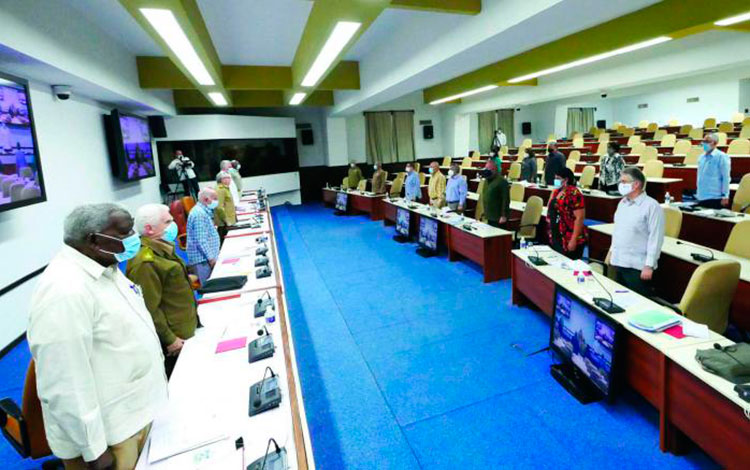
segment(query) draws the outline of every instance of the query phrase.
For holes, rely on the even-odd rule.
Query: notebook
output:
[[[661,311],[648,311],[641,313],[632,315],[628,321],[632,326],[645,331],[654,332],[661,332],[673,326],[680,324],[681,321],[679,317],[673,314]]]

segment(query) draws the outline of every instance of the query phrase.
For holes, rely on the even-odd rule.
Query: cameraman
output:
[[[199,187],[196,175],[194,169],[194,164],[188,157],[184,156],[181,150],[175,150],[175,159],[168,165],[168,169],[176,171],[178,175],[179,179],[183,186],[185,195],[190,195],[197,200],[197,196],[199,191]]]

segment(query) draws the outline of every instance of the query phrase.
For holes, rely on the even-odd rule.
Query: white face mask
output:
[[[619,193],[623,196],[626,196],[632,192],[632,184],[630,183],[619,183],[618,185],[618,189]]]
[[[378,168],[376,164],[375,166],[374,164],[373,169],[377,171]]]
[[[451,177],[455,175],[453,174],[455,174],[453,170],[449,170],[448,172],[448,176]]]

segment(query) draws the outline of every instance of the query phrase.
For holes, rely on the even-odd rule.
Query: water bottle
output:
[[[586,279],[585,275],[583,271],[576,271],[575,273],[577,276],[577,280],[578,286],[582,288],[584,287],[586,283]]]
[[[264,317],[265,317],[265,321],[267,324],[271,324],[275,322],[276,318],[275,313],[275,309],[271,307],[267,307],[266,310]]]
[[[665,203],[669,205],[670,204],[672,203],[672,198],[671,194],[667,191],[665,195]]]
[[[528,245],[525,237],[521,237],[520,240],[520,249],[524,250],[527,249]]]

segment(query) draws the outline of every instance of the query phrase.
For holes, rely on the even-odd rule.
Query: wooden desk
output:
[[[679,238],[686,241],[709,247],[716,250],[723,250],[725,246],[730,234],[736,223],[748,219],[750,215],[743,216],[738,214],[736,217],[723,218],[714,216],[709,216],[683,211],[682,223]]]
[[[667,163],[665,160],[666,157],[659,157],[660,160],[665,161],[664,172],[662,178],[667,178],[682,179],[682,184],[677,187],[669,188],[670,194],[676,198],[680,196],[680,201],[682,193],[686,190],[695,190],[697,187],[697,165],[676,166],[672,163]],[[598,169],[600,165],[598,162],[578,162],[576,165],[576,172],[581,172],[585,166],[590,165]],[[643,164],[637,164],[637,157],[634,157],[634,161],[630,164],[643,168]],[[647,190],[648,193],[648,185],[652,185],[652,181],[659,181],[654,179],[648,179]],[[685,157],[677,157],[681,162]],[[664,192],[658,191],[663,196]],[[651,195],[661,202],[663,199],[658,199]]]
[[[606,222],[612,222],[614,219],[614,214],[621,198],[620,196],[611,196],[599,190],[586,190],[583,194],[585,202],[586,218]],[[547,207],[552,190],[550,187],[542,188],[538,186],[528,186],[525,188],[524,201],[533,195],[541,197],[544,203]]]
[[[665,237],[658,268],[655,272],[654,284],[660,295],[670,302],[676,303],[680,301],[694,271],[701,265],[689,255],[694,252],[707,254],[707,251],[686,245],[678,245],[675,238]],[[738,261],[741,266],[740,280],[730,310],[730,321],[743,330],[750,331],[750,259],[741,258],[727,254],[722,251],[714,251],[715,259],[728,259]],[[604,261],[611,244],[611,236],[614,229],[614,224],[603,224],[589,227],[589,257],[600,262]]]

